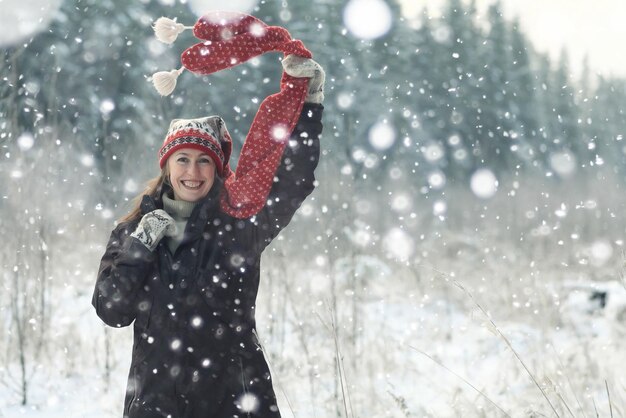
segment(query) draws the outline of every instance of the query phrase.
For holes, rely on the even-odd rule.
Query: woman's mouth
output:
[[[184,180],[180,183],[186,188],[192,190],[199,190],[204,182],[200,181],[194,181]]]

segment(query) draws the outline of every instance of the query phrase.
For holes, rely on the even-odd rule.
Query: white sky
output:
[[[622,0],[502,0],[505,17],[512,19],[515,15],[519,16],[523,31],[538,51],[549,53],[553,58],[557,59],[563,46],[567,48],[570,59],[570,65],[573,72],[578,73],[585,55],[587,54],[592,71],[605,75],[626,76],[626,1]],[[437,16],[441,7],[446,4],[446,0],[403,0],[406,13],[415,13],[427,4],[432,16]],[[477,0],[477,5],[482,14],[492,2],[491,0]]]

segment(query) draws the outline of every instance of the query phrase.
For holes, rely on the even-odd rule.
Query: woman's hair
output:
[[[143,192],[134,198],[131,202],[131,210],[117,221],[120,223],[125,222],[131,222],[141,217],[141,204],[143,195],[148,195],[155,198],[162,188],[163,184],[168,184],[169,180],[169,173],[168,166],[166,163],[161,170],[160,174],[146,182],[146,186]]]

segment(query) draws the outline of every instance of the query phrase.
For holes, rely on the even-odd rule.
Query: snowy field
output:
[[[476,307],[464,302],[463,292],[451,285],[450,294],[397,292],[383,300],[367,300],[361,307],[363,325],[356,348],[348,338],[339,339],[347,406],[354,416],[427,417],[482,416],[506,416],[500,407],[511,416],[553,416],[551,408],[532,379],[536,380],[560,415],[589,416],[597,409],[599,416],[610,416],[605,380],[610,386],[614,416],[622,415],[624,377],[621,368],[626,356],[621,346],[624,335],[623,319],[626,311],[626,291],[612,283],[621,300],[621,322],[616,320],[615,312],[597,309],[588,299],[588,290],[576,292],[564,302],[562,313],[537,315],[535,324],[512,319],[499,321],[496,330]],[[69,299],[75,307],[82,306],[80,315],[59,316],[59,321],[84,334],[82,338],[70,338],[31,372],[29,406],[19,406],[19,397],[4,388],[0,395],[2,417],[120,417],[132,341],[128,330],[115,330],[112,338],[114,362],[107,384],[102,363],[103,329],[87,307],[88,299],[85,295]],[[281,341],[266,341],[284,416],[309,417],[341,416],[344,406],[334,398],[337,372],[334,366],[336,351],[332,335],[315,317],[324,315],[325,309],[290,305],[287,309],[293,313]],[[301,327],[311,327],[319,334],[304,341],[299,335]],[[531,377],[516,356],[531,370]],[[340,333],[349,326],[340,324]],[[268,329],[259,332],[267,337]],[[516,352],[508,347],[505,337]]]
[[[400,262],[397,258],[368,255],[366,250],[330,257],[294,258],[293,237],[278,241],[266,252],[258,308],[258,328],[272,371],[283,417],[381,416],[404,417],[597,416],[623,416],[625,381],[621,366],[626,360],[626,353],[621,347],[626,331],[626,290],[620,275],[620,254],[608,260],[601,240],[576,252],[578,264],[571,267],[565,264],[566,252],[527,254],[508,240],[484,242],[488,234],[466,235],[437,228],[420,240],[411,241],[414,248],[410,262]],[[83,247],[81,254],[66,254],[65,285],[53,290],[54,316],[47,335],[50,342],[35,363],[27,364],[28,406],[20,406],[20,369],[15,362],[2,370],[5,384],[0,392],[1,417],[120,417],[132,344],[130,329],[108,330],[108,337],[90,305],[96,264],[103,249],[101,243]],[[306,226],[306,217],[300,215],[287,235]],[[306,230],[299,239],[313,239],[314,231]],[[397,247],[396,256],[406,250]],[[111,353],[106,360],[107,344]]]

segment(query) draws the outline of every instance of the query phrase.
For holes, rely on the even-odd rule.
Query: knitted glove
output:
[[[176,234],[176,225],[174,220],[168,213],[161,209],[157,209],[144,215],[140,221],[136,229],[131,235],[137,239],[151,251],[154,251],[161,239],[165,236],[171,236]]]
[[[308,93],[305,102],[312,103],[321,103],[324,99],[324,93],[325,73],[322,67],[314,60],[291,54],[286,57],[282,60],[282,65],[286,73],[294,77],[303,78],[310,78],[308,88]]]

